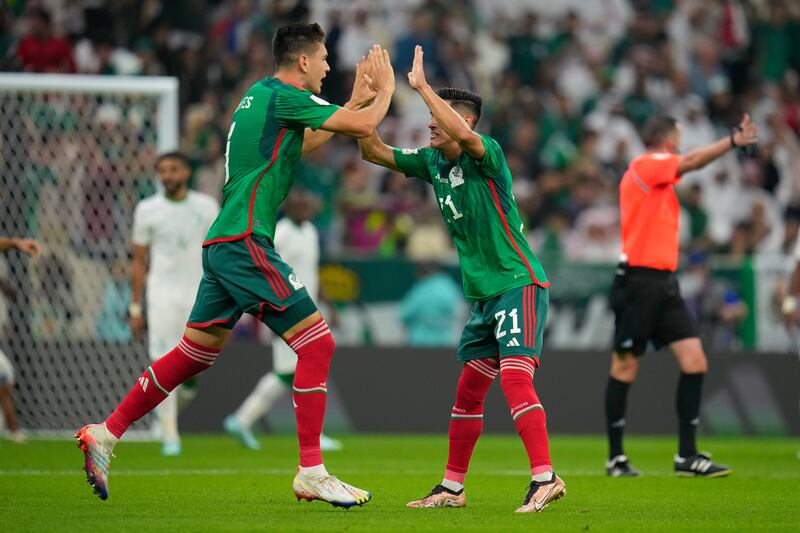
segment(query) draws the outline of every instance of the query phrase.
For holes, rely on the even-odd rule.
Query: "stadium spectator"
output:
[[[64,38],[54,35],[49,12],[42,8],[35,7],[28,10],[27,19],[28,30],[25,36],[18,42],[17,57],[21,69],[25,71],[45,73],[75,73],[75,67],[70,43]]]

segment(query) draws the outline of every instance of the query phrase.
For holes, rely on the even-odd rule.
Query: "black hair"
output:
[[[642,129],[641,135],[646,147],[650,148],[658,146],[669,135],[674,131],[678,124],[676,119],[668,115],[657,115],[647,120]]]
[[[457,105],[464,106],[474,116],[473,129],[479,120],[481,115],[482,101],[481,97],[467,90],[447,87],[437,90],[436,93],[442,99],[450,102],[453,107]]]
[[[49,12],[45,8],[39,7],[34,7],[29,9],[27,13],[30,18],[37,19],[48,25],[51,23],[51,16]]]
[[[162,161],[170,159],[172,160],[176,160],[184,166],[189,169],[191,169],[191,164],[189,159],[183,152],[177,151],[171,151],[160,154],[157,158],[155,164],[156,168]]]
[[[277,31],[273,39],[272,46],[273,57],[276,68],[290,64],[295,61],[303,53],[312,53],[317,45],[324,42],[325,33],[319,24],[315,23],[310,24],[304,23],[293,23],[281,27]]]

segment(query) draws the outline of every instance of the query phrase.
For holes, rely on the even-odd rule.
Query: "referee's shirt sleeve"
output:
[[[680,180],[681,176],[677,173],[682,156],[675,154],[663,152],[665,153],[655,153],[650,156],[650,164],[646,166],[643,178],[647,184],[656,187],[677,184]]]

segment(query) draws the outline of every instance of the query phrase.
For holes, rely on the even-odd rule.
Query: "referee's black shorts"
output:
[[[638,357],[645,352],[649,341],[658,349],[676,341],[699,336],[680,292],[677,280],[673,272],[641,267],[629,267],[624,275],[616,277],[610,293],[610,304],[615,316],[614,350],[618,353],[632,353]]]

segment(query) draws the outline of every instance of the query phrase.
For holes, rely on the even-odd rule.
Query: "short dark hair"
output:
[[[455,107],[457,105],[464,106],[474,117],[473,127],[477,124],[481,115],[482,101],[481,97],[467,90],[447,87],[449,88],[442,88],[436,91],[437,95],[444,100],[451,102],[451,106]]]
[[[191,169],[190,161],[187,155],[180,151],[171,151],[160,154],[157,158],[155,164],[156,168],[162,161],[167,160],[175,160],[177,161],[187,168]]]
[[[312,47],[324,42],[325,33],[319,24],[315,23],[310,24],[304,23],[293,23],[281,27],[277,31],[273,39],[272,47],[273,57],[276,67],[287,65],[297,60],[298,56],[304,53],[310,53],[314,51]]]
[[[641,131],[641,135],[646,147],[651,148],[659,145],[669,135],[674,131],[677,126],[677,121],[674,117],[667,115],[657,115],[647,120]]]

